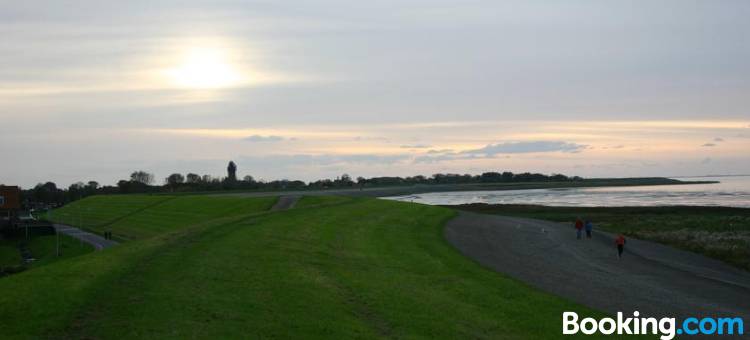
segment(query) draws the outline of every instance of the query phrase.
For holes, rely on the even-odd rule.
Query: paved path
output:
[[[461,252],[484,265],[541,289],[593,308],[614,314],[619,311],[630,315],[637,309],[642,315],[683,317],[690,316],[739,316],[750,321],[750,273],[736,269],[713,259],[650,242],[629,239],[622,259],[617,258],[613,235],[595,231],[593,240],[577,240],[572,226],[551,222],[462,212],[447,224],[444,232],[447,240]]]
[[[101,250],[118,244],[118,242],[106,239],[96,234],[90,233],[74,227],[66,225],[60,224],[53,224],[54,228],[59,232],[72,237],[83,241],[90,244],[98,250]]]
[[[301,197],[302,196],[296,195],[289,195],[285,196],[280,196],[276,203],[274,205],[271,209],[273,211],[285,210],[293,208],[294,206]]]

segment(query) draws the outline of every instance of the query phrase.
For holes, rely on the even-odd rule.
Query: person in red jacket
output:
[[[624,250],[624,248],[626,241],[625,237],[621,234],[619,234],[616,239],[615,242],[616,245],[618,250],[618,258],[621,258]]]
[[[575,222],[575,227],[577,235],[577,239],[581,239],[582,233],[583,227],[584,229],[584,224],[581,218],[577,218]]]

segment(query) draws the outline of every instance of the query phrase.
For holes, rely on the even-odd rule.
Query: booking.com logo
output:
[[[585,318],[580,321],[577,312],[563,312],[563,334],[570,335],[580,333],[590,335],[598,332],[605,335],[617,334],[621,335],[626,334],[645,335],[649,334],[660,335],[661,340],[671,340],[677,335],[744,335],[744,320],[738,317],[730,318],[712,318],[708,317],[702,318],[691,317],[683,320],[679,329],[676,318],[651,318],[639,317],[639,312],[635,311],[632,317],[625,318],[621,312],[617,313],[616,319],[610,318],[603,318],[599,320],[592,318]]]

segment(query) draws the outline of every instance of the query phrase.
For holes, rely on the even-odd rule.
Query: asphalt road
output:
[[[108,240],[96,234],[90,233],[74,227],[66,225],[60,224],[53,224],[54,228],[59,232],[72,237],[83,241],[93,246],[96,250],[101,250],[118,244],[116,241]]]
[[[483,265],[543,290],[593,308],[613,314],[620,311],[628,315],[637,310],[644,316],[666,316],[682,318],[691,316],[738,317],[750,320],[750,274],[713,259],[650,242],[628,239],[623,259],[618,259],[613,235],[595,230],[593,239],[577,240],[573,226],[531,219],[505,217],[462,212],[447,224],[444,231],[446,239],[462,253]]]

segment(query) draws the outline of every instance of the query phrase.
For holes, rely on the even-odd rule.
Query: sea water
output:
[[[719,183],[711,184],[670,185],[648,186],[613,187],[546,189],[483,191],[440,192],[392,197],[386,197],[389,199],[435,205],[454,205],[472,203],[505,204],[524,204],[554,206],[665,206],[676,205],[709,206],[750,207],[750,176],[722,176],[720,177],[707,177],[677,178],[686,181],[719,181]]]

